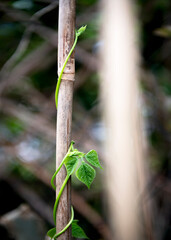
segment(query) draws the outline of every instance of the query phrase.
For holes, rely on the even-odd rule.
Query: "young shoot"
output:
[[[68,151],[62,161],[58,168],[52,177],[51,182],[52,187],[56,190],[55,181],[56,176],[60,170],[63,165],[65,166],[67,174],[66,177],[56,198],[53,210],[53,216],[55,226],[56,224],[56,214],[58,206],[59,201],[63,191],[71,175],[75,174],[78,180],[85,184],[89,189],[96,175],[96,171],[94,167],[103,169],[102,168],[99,161],[97,152],[95,150],[91,150],[87,153],[80,152],[78,149],[74,148],[74,141],[72,141],[68,150]],[[47,234],[51,239],[56,239],[63,233],[71,226],[72,228],[72,236],[76,238],[88,239],[88,238],[84,231],[78,224],[78,220],[74,220],[74,211],[72,206],[71,208],[71,218],[67,225],[58,233],[56,231],[56,227],[53,228],[48,231]],[[58,94],[63,72],[68,61],[77,43],[78,37],[86,30],[86,26],[83,26],[75,32],[75,40],[73,45],[65,61],[60,74],[58,80],[55,93],[55,97],[56,109],[58,108]]]

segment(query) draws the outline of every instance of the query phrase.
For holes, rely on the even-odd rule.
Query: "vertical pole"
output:
[[[141,240],[143,231],[142,224],[142,195],[145,191],[146,181],[144,169],[144,157],[142,141],[142,127],[140,121],[139,109],[140,103],[138,82],[139,80],[139,65],[138,49],[135,23],[137,22],[133,11],[133,1],[127,0],[103,0],[104,18],[103,33],[104,44],[102,56],[102,69],[103,85],[102,87],[103,105],[107,135],[106,140],[106,158],[107,162],[106,169],[106,181],[111,222],[116,239],[125,240]]]
[[[74,81],[75,75],[75,66],[74,55],[72,54],[67,64],[63,74],[62,79],[60,86],[58,98],[57,122],[56,149],[56,167],[58,167],[66,153],[69,147],[71,139],[72,108],[73,90]],[[64,62],[72,46],[74,41],[75,31],[75,0],[59,0],[59,14],[58,37],[58,77]],[[56,228],[58,232],[62,230],[70,220],[71,202],[70,180],[69,179],[67,186],[66,186],[60,199],[57,214]],[[56,183],[56,195],[59,191],[66,176],[66,171],[64,167],[62,168],[57,176]],[[59,238],[59,240],[71,240],[71,230],[70,228],[62,234]]]

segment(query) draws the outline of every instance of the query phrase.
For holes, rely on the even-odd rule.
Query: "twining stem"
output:
[[[66,65],[75,47],[77,43],[78,37],[86,30],[86,26],[82,26],[80,29],[75,32],[75,40],[73,45],[64,63],[58,79],[58,80],[55,92],[55,96],[56,110],[58,107],[58,97],[59,89],[62,77],[62,75],[64,71]]]
[[[65,156],[64,158],[56,171],[53,175],[51,179],[51,184],[54,190],[56,190],[56,187],[54,183],[55,178],[62,166],[66,158]]]
[[[55,234],[53,238],[55,238],[59,237],[62,233],[66,231],[68,227],[72,224],[74,217],[74,211],[72,205],[71,207],[71,218],[67,225],[62,229],[59,233]]]
[[[64,63],[58,79],[57,85],[56,87],[55,96],[56,110],[58,107],[58,97],[59,89],[62,77],[63,72],[68,61],[77,43],[78,38],[77,34],[76,34],[74,43],[66,59]]]
[[[61,195],[65,187],[65,184],[66,186],[68,179],[69,181],[70,175],[67,175],[65,179],[59,192],[54,205],[53,214],[53,218],[56,225],[56,213],[59,201]]]
[[[56,190],[56,185],[55,187],[54,181],[56,176],[64,163],[66,159],[68,154],[73,148],[74,141],[72,141],[67,153],[62,161],[59,166],[55,173],[53,175],[51,179],[51,184],[54,190]]]

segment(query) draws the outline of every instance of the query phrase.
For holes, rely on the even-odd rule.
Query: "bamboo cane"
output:
[[[63,74],[58,97],[57,125],[56,146],[56,167],[58,168],[59,165],[66,153],[70,144],[71,138],[72,109],[73,88],[75,75],[75,63],[73,54],[72,54],[66,66]],[[64,62],[72,46],[74,41],[75,29],[75,0],[59,0],[59,14],[58,37],[58,76],[62,68]],[[66,226],[70,219],[71,199],[70,180],[68,183],[62,194],[57,212],[57,218],[56,227],[58,233]],[[66,171],[63,166],[56,179],[56,195],[59,191],[66,176]],[[64,239],[69,240],[71,239],[71,231],[69,227],[58,239],[60,240]]]
[[[144,230],[142,226],[142,214],[144,205],[142,192],[145,192],[146,180],[146,173],[144,169],[145,164],[142,140],[142,127],[140,122],[139,103],[140,105],[138,84],[139,76],[139,67],[137,38],[135,30],[136,28],[135,23],[137,22],[133,11],[133,1],[125,0],[118,1],[116,0],[103,1],[104,17],[103,33],[104,45],[102,56],[102,75],[104,82],[104,86],[102,86],[103,104],[103,111],[105,118],[105,123],[107,128],[106,147],[107,158],[106,181],[108,196],[108,200],[110,211],[111,223],[116,239],[125,240],[132,240],[143,239],[142,234]],[[150,220],[150,212],[145,205],[145,225],[148,225],[148,239],[152,239],[152,230]]]

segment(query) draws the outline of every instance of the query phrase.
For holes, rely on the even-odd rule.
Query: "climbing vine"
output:
[[[59,192],[54,205],[53,214],[54,223],[56,226],[56,214],[58,206],[59,200],[66,185],[71,175],[75,174],[79,181],[80,181],[85,184],[89,189],[96,175],[96,171],[93,167],[102,168],[99,162],[98,155],[96,151],[95,150],[91,150],[87,153],[80,152],[80,151],[75,148],[74,147],[74,141],[72,141],[68,150],[68,151],[62,161],[58,168],[52,177],[51,182],[52,187],[56,190],[56,187],[54,183],[56,176],[60,170],[63,165],[65,166],[67,174]],[[72,236],[76,238],[81,238],[88,239],[88,238],[84,231],[78,224],[78,220],[74,220],[74,211],[72,206],[71,209],[71,218],[67,225],[58,233],[56,233],[56,227],[53,228],[49,230],[47,234],[51,239],[55,239],[57,238],[71,226],[72,228]],[[55,97],[56,109],[58,108],[58,94],[63,72],[68,61],[77,43],[78,37],[86,30],[86,26],[83,26],[75,32],[75,40],[73,45],[65,61],[60,74],[58,80],[55,93]]]

